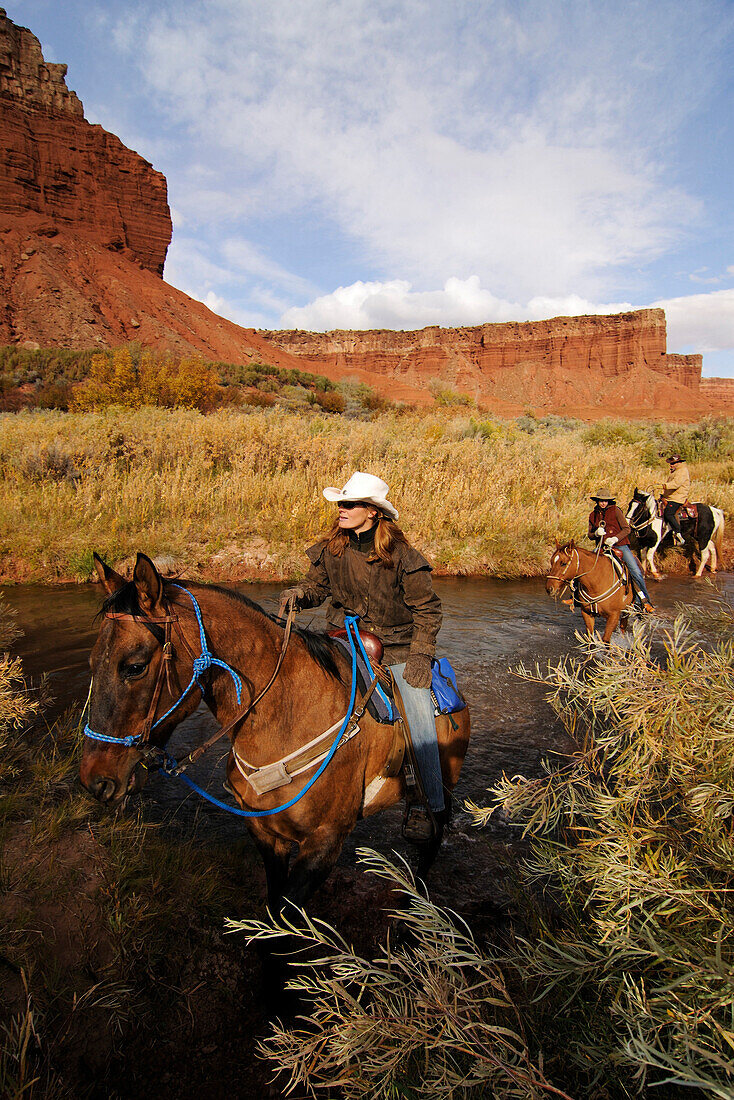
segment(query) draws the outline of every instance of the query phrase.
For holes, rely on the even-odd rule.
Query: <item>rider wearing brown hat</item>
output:
[[[670,468],[670,475],[662,489],[662,498],[665,502],[662,513],[664,521],[669,525],[673,532],[675,540],[678,544],[683,545],[684,540],[676,514],[681,505],[686,503],[689,497],[691,480],[690,473],[686,463],[682,456],[677,453],[673,453],[667,458]]]
[[[590,497],[596,504],[589,516],[589,538],[601,543],[605,547],[618,549],[630,575],[635,591],[635,605],[637,609],[648,613],[654,610],[647,591],[641,566],[629,543],[630,528],[622,511],[617,505],[615,495],[605,489]]]

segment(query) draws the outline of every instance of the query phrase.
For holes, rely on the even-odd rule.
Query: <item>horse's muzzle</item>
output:
[[[122,808],[128,797],[139,792],[144,787],[147,773],[140,763],[134,764],[126,777],[109,774],[110,770],[103,769],[97,770],[92,766],[85,769],[84,760],[80,769],[80,780],[85,789],[97,800],[111,810]]]

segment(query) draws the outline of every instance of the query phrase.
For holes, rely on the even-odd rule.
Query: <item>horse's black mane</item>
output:
[[[128,581],[118,590],[114,592],[105,599],[95,618],[101,618],[110,612],[134,615],[145,619],[147,614],[140,606],[137,587],[134,581]],[[158,624],[146,622],[146,626],[162,645],[165,638],[164,630]]]
[[[310,656],[333,678],[341,682],[341,675],[336,661],[337,643],[323,633],[296,627],[293,632],[303,641]],[[105,599],[97,617],[113,612],[136,615],[145,618],[146,614],[140,606],[137,587],[134,581],[128,581],[118,590]],[[283,627],[285,620],[264,610],[261,606],[245,595],[231,589],[214,584],[205,585],[198,582],[181,580],[176,582],[183,587],[202,588],[219,593],[256,611],[277,625]],[[164,631],[156,623],[147,623],[148,627],[162,645],[164,639]]]
[[[295,627],[293,632],[303,640],[309,654],[327,673],[340,682],[341,676],[334,656],[338,651],[337,643],[327,635],[321,632]],[[243,604],[261,614],[278,626],[285,627],[285,621],[282,617],[272,614],[244,594],[220,585],[213,584],[201,585],[191,582],[194,587],[204,587],[209,590],[215,591]]]

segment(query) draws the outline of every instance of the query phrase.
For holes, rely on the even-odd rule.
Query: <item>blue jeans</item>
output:
[[[392,665],[390,669],[402,698],[421,777],[430,809],[435,813],[444,810],[444,795],[435,723],[434,708],[429,688],[416,688],[406,683],[403,676],[405,663]]]
[[[624,563],[627,567],[631,577],[635,591],[635,603],[639,606],[644,602],[650,602],[641,566],[631,547],[627,545],[619,547]]]

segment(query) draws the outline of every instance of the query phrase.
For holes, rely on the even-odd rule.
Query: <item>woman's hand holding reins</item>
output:
[[[291,607],[295,610],[299,610],[301,601],[305,598],[306,592],[304,586],[296,586],[283,590],[280,596],[279,615],[282,619]]]
[[[408,657],[403,674],[406,683],[415,688],[430,688],[431,684],[431,658],[422,654],[412,654]]]

